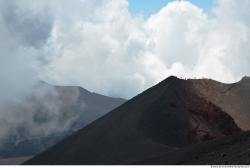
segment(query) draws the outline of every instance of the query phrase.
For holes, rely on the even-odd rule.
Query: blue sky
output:
[[[152,14],[156,12],[167,4],[168,2],[172,2],[174,0],[129,0],[129,8],[132,13],[141,14],[146,18]],[[210,10],[214,5],[214,1],[212,0],[189,0],[189,1],[198,6],[204,9],[204,11],[208,12],[208,14]]]

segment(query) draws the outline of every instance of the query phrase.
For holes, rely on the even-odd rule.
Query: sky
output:
[[[142,16],[146,18],[160,10],[163,7],[168,3],[174,1],[172,0],[129,0],[129,9],[132,13],[144,15]],[[208,13],[210,13],[210,11],[215,5],[215,4],[214,0],[191,0],[189,1],[201,8]]]

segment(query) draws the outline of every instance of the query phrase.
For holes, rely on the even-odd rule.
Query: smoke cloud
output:
[[[69,129],[71,125],[77,118],[79,114],[66,114],[68,116],[65,120],[65,115],[62,111],[65,105],[65,103],[57,91],[53,87],[49,87],[46,85],[41,85],[39,81],[40,79],[39,75],[48,62],[46,62],[45,53],[46,44],[51,34],[53,26],[53,21],[51,17],[48,17],[48,12],[45,12],[45,6],[39,10],[32,6],[28,6],[22,1],[0,1],[0,59],[1,57],[0,66],[0,90],[1,94],[0,99],[0,148],[4,142],[15,141],[15,143],[29,139],[49,136],[55,133],[60,133]],[[72,92],[69,97],[73,98],[78,96],[78,92]]]

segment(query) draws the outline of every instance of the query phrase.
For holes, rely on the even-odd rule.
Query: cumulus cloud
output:
[[[174,1],[168,4],[159,11],[146,19],[130,13],[127,0],[77,0],[73,1],[63,0],[48,0],[38,1],[24,0],[16,1],[12,0],[6,1],[0,0],[0,53],[1,57],[0,68],[1,90],[0,102],[1,106],[10,100],[16,99],[29,92],[31,87],[40,79],[51,83],[63,85],[79,85],[92,91],[111,96],[130,98],[167,77],[171,75],[188,78],[198,78],[202,77],[211,78],[224,82],[235,82],[245,75],[250,75],[250,50],[250,23],[248,10],[250,6],[249,0],[217,0],[213,12],[215,16],[211,17],[200,8],[187,1]]]
[[[175,1],[168,4],[159,11],[145,20],[137,16],[132,16],[128,9],[128,2],[124,0],[114,1],[87,2],[83,1],[80,3],[86,3],[88,7],[93,12],[81,15],[81,11],[75,6],[74,16],[79,16],[70,18],[70,22],[62,18],[58,18],[52,32],[47,50],[52,57],[46,71],[42,77],[50,82],[80,85],[93,91],[112,96],[120,96],[129,98],[151,86],[170,75],[176,75],[180,77],[205,77],[214,79],[225,82],[234,82],[240,79],[244,75],[249,75],[249,46],[249,19],[247,9],[249,6],[249,1],[243,1],[240,3],[234,0],[217,1],[217,7],[213,9],[215,16],[211,18],[200,8],[187,1]],[[75,2],[76,6],[80,2]],[[62,8],[68,8],[62,5]]]
[[[176,1],[169,3],[158,12],[146,19],[131,14],[128,9],[128,2],[124,0],[110,0],[78,1],[70,2],[66,0],[60,1],[49,1],[35,2],[29,0],[25,1],[18,1],[2,2],[2,25],[9,34],[1,33],[13,42],[18,47],[26,50],[15,52],[24,55],[29,60],[37,61],[43,65],[36,76],[51,83],[79,85],[93,91],[107,95],[124,97],[129,98],[151,86],[170,75],[176,75],[180,77],[206,77],[225,82],[236,82],[241,76],[249,74],[249,18],[247,9],[250,5],[247,0],[240,2],[233,0],[216,1],[218,5],[213,9],[214,17],[210,17],[200,8],[187,1]],[[6,43],[5,51],[9,51],[8,46],[14,45]],[[24,61],[26,67],[35,64],[31,62],[28,64]],[[40,55],[34,58],[34,54]]]

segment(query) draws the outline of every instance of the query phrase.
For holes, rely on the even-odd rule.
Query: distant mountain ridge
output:
[[[24,157],[34,155],[44,150],[92,122],[93,121],[125,102],[125,100],[120,98],[113,98],[90,92],[84,88],[72,86],[56,86],[50,85],[44,82],[39,82],[35,87],[34,92],[21,104],[13,106],[10,110],[16,110],[20,113],[26,114],[33,121],[30,123],[20,123],[15,130],[10,130],[10,136],[6,137],[5,143],[1,144],[0,149],[0,158]]]
[[[200,80],[183,80],[172,76],[163,81],[135,97],[119,107],[79,131],[70,137],[31,159],[24,164],[98,164],[118,164],[149,163],[150,158],[157,158],[161,156],[166,156],[164,164],[174,164],[174,160],[178,160],[180,151],[188,150],[190,146],[202,144],[206,141],[210,142],[211,140],[239,134],[244,130],[249,129],[245,122],[242,126],[241,121],[250,121],[247,110],[248,108],[249,99],[243,99],[240,97],[250,95],[250,87],[246,78],[239,82],[234,84],[224,84],[211,80],[204,79]],[[242,111],[230,110],[225,103],[229,103],[237,109]],[[237,103],[232,101],[238,99]],[[228,102],[223,102],[224,98]],[[176,159],[168,159],[172,157]],[[155,160],[155,163],[160,160]]]

